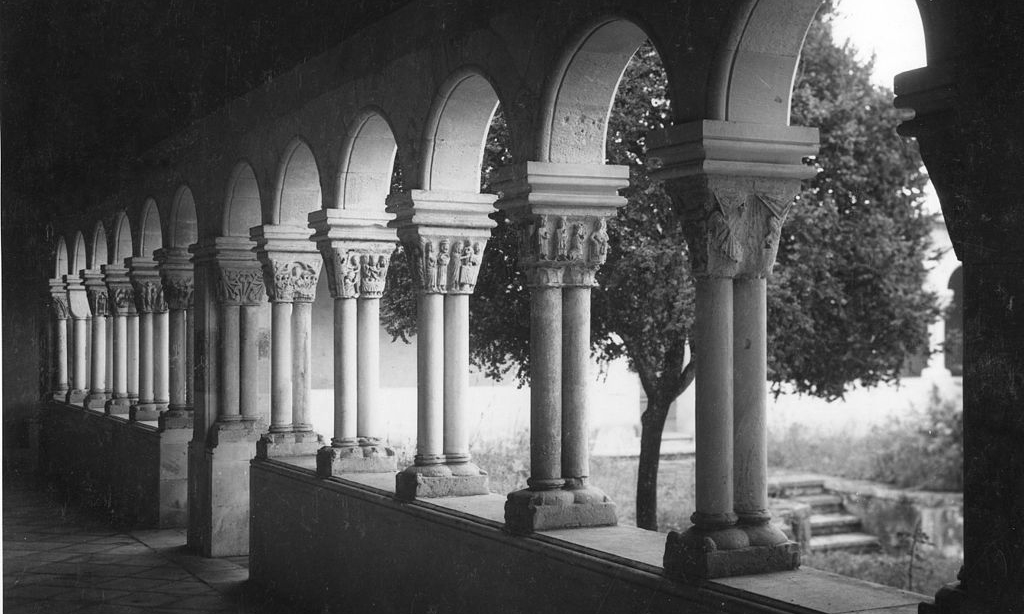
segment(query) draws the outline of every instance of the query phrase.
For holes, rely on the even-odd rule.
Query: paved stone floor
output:
[[[186,552],[184,530],[133,531],[112,526],[97,515],[62,503],[59,495],[16,475],[3,476],[3,613],[8,614],[44,613],[49,614],[79,613],[130,614],[186,613],[193,614],[200,612],[270,614],[278,613],[301,614],[306,610],[273,598],[248,584],[247,558],[205,559]]]

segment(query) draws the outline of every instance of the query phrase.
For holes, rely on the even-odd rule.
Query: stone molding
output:
[[[67,320],[70,316],[70,310],[67,293],[67,286],[61,279],[53,278],[49,280],[49,289],[51,300],[51,306],[54,312],[54,315],[57,320]]]
[[[133,296],[138,313],[162,313],[167,311],[167,305],[164,297],[163,288],[156,262],[152,258],[138,257],[126,258],[129,271],[128,275],[134,291]]]
[[[154,256],[157,261],[166,302],[170,310],[186,310],[193,308],[194,278],[193,267],[187,250],[180,248],[164,248],[154,252]]]
[[[473,294],[487,243],[495,223],[490,217],[496,195],[462,192],[413,190],[407,193],[388,196],[387,212],[396,214],[396,219],[388,224],[396,230],[410,261],[414,285],[420,292],[430,294]]]
[[[691,266],[695,276],[718,277],[767,277],[774,264],[783,223],[803,180],[814,176],[816,169],[802,163],[805,157],[815,155],[819,149],[818,130],[813,128],[702,120],[651,133],[648,137],[648,159],[652,178],[664,181],[678,212],[690,250]]]
[[[309,240],[307,232],[303,228],[281,225],[264,225],[251,229],[251,239],[256,242],[255,250],[262,267],[266,292],[272,302],[312,302],[315,296],[316,287],[323,261],[314,244]]]
[[[628,166],[527,162],[504,170],[496,183],[501,195],[496,205],[520,229],[520,265],[526,274],[528,287],[593,287],[597,270],[606,261],[608,246],[607,221],[626,201],[617,191],[628,186]]]

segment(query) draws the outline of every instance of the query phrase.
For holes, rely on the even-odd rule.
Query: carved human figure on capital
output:
[[[578,261],[583,259],[584,253],[584,248],[586,240],[586,233],[583,223],[577,223],[573,225],[573,231],[568,256],[569,260]]]
[[[557,233],[557,249],[556,258],[559,260],[564,260],[568,258],[568,231],[566,219],[562,217],[558,219],[556,231]]]
[[[438,290],[443,291],[447,289],[448,283],[449,264],[451,257],[449,251],[449,243],[447,239],[442,239],[439,244],[437,259],[437,278],[435,286]]]
[[[592,246],[589,259],[591,263],[602,264],[606,261],[609,237],[607,231],[606,222],[604,218],[598,220],[596,231],[591,235],[590,240]]]
[[[535,256],[537,260],[550,260],[550,232],[547,227],[547,220],[546,216],[539,216],[535,224],[534,240],[535,250]]]

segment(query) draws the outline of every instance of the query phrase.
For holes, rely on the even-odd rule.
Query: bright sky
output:
[[[920,17],[914,0],[840,0],[837,7],[840,15],[834,23],[834,34],[838,42],[848,39],[858,49],[862,59],[868,60],[873,52],[877,55],[873,76],[876,83],[892,88],[894,74],[926,65],[924,37]]]

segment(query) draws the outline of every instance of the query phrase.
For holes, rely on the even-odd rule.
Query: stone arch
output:
[[[113,242],[113,254],[110,262],[119,266],[123,265],[124,259],[131,257],[133,253],[133,245],[131,227],[129,219],[125,211],[121,210],[117,215],[115,219]]]
[[[64,236],[58,236],[56,240],[54,264],[54,278],[59,279],[64,275],[70,273],[70,261],[66,242]]]
[[[308,213],[321,209],[322,193],[319,176],[319,171],[316,159],[309,145],[303,139],[296,137],[286,149],[279,170],[276,192],[270,218],[270,224],[293,225],[306,226]]]
[[[178,188],[173,201],[170,213],[170,220],[168,226],[168,234],[165,246],[173,248],[186,248],[198,240],[198,227],[195,204],[191,189],[187,185],[183,185]]]
[[[138,256],[143,257],[152,257],[154,251],[162,247],[162,227],[159,213],[156,202],[153,198],[148,198],[144,203],[141,214],[139,227]]]
[[[558,64],[545,93],[542,105],[541,133],[538,140],[538,160],[546,162],[600,164],[605,163],[605,145],[608,119],[622,75],[630,59],[649,36],[639,25],[627,19],[616,18],[603,21],[590,28],[571,45]]]
[[[737,4],[733,11],[721,45],[716,52],[708,83],[707,115],[709,119],[788,125],[792,90],[803,42],[810,24],[821,4],[821,0],[746,0]]]
[[[499,103],[498,95],[490,80],[477,69],[467,68],[455,72],[441,87],[432,107],[425,131],[424,156],[421,168],[421,185],[427,190],[446,190],[468,192],[479,192],[480,170],[484,152],[484,147],[491,120]]]
[[[87,261],[87,251],[83,233],[80,231],[76,231],[74,241],[74,246],[70,263],[68,273],[72,275],[77,275],[79,271],[88,268]]]
[[[385,200],[390,191],[392,174],[397,152],[397,143],[389,121],[380,109],[368,108],[357,116],[342,155],[341,169],[338,180],[338,200],[335,208],[358,210],[383,210]]]
[[[254,172],[250,164],[244,161],[238,163],[233,170],[227,186],[221,232],[223,236],[249,237],[251,228],[261,224],[261,204],[259,186]]]
[[[101,221],[96,223],[92,236],[91,250],[87,255],[87,268],[92,269],[99,269],[100,265],[109,263],[108,256],[108,248],[106,231]]]

